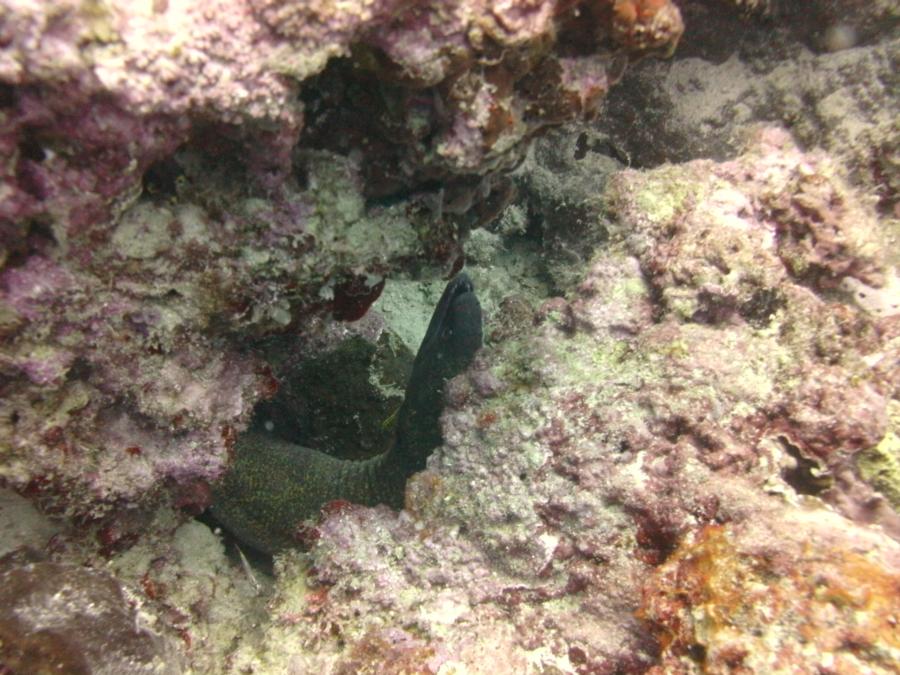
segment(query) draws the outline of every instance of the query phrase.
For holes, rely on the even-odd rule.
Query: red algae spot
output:
[[[197,480],[184,485],[180,485],[174,490],[173,499],[174,506],[192,515],[198,515],[208,508],[212,500],[212,491],[207,481]]]
[[[135,456],[136,457],[141,455],[143,450],[138,446],[130,446],[125,448],[125,453],[131,456]]]
[[[307,550],[312,548],[320,538],[321,534],[318,528],[302,522],[295,527],[293,534],[293,538],[302,549]]]
[[[237,433],[235,429],[232,425],[224,424],[221,430],[221,437],[223,442],[230,451],[232,450],[237,439]]]
[[[449,274],[445,277],[447,280],[451,279],[457,275],[462,269],[465,263],[465,255],[460,253],[454,260],[451,266]]]
[[[279,382],[268,365],[262,366],[257,374],[260,380],[258,386],[259,396],[263,399],[267,400],[273,398],[277,393],[280,387]]]
[[[494,425],[498,418],[496,412],[490,410],[481,414],[476,421],[476,426],[482,430],[486,429]]]
[[[119,551],[121,551],[131,547],[138,540],[138,533],[125,530],[120,524],[114,522],[100,528],[97,532],[97,540],[101,547],[100,551],[103,556],[108,557]]]
[[[306,614],[310,615],[318,613],[321,611],[328,600],[328,596],[330,588],[326,586],[310,591],[306,597],[307,601]]]
[[[353,507],[352,503],[346,500],[340,499],[336,499],[325,503],[321,508],[321,513],[324,518],[345,513]]]
[[[181,639],[187,648],[190,649],[192,645],[192,638],[190,633],[187,628],[181,628],[176,631],[178,635]]]
[[[375,284],[370,284],[368,279],[363,276],[354,276],[336,286],[332,308],[333,317],[340,321],[355,321],[362,318],[371,306],[380,296],[384,288],[385,282],[383,278]]]
[[[152,600],[156,600],[160,597],[162,590],[159,584],[150,578],[148,571],[141,579],[141,587],[147,597]]]
[[[58,426],[52,426],[44,432],[43,439],[49,446],[56,446],[63,440],[64,434],[62,427]]]
[[[401,629],[390,628],[382,630],[371,630],[356,642],[342,665],[341,672],[374,672],[397,673],[414,673],[422,675],[430,675],[437,672],[441,658],[437,653],[435,646]]]
[[[649,509],[630,509],[637,527],[636,540],[638,547],[634,555],[644,563],[650,565],[658,565],[664,562],[675,548],[678,533],[675,524],[667,521],[666,517]]]

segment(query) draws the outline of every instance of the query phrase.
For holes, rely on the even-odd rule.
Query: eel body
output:
[[[322,505],[330,501],[343,500],[364,505],[386,504],[395,508],[402,508],[406,481],[412,474],[423,469],[428,456],[441,442],[440,418],[445,383],[468,366],[482,342],[482,314],[471,280],[463,272],[449,282],[433,314],[425,336],[415,358],[404,401],[398,413],[394,440],[388,451],[364,461],[343,460],[260,432],[247,432],[238,438],[234,463],[213,493],[212,512],[216,519],[240,541],[258,550],[271,554],[295,545],[297,526],[304,520],[317,515]]]

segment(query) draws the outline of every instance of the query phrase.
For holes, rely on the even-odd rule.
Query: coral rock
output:
[[[653,673],[747,672],[756,673],[820,670],[839,672],[893,673],[900,654],[900,642],[896,630],[896,600],[900,582],[900,549],[860,528],[846,528],[837,516],[817,510],[781,513],[769,521],[754,520],[737,526],[711,526],[684,543],[665,564],[656,570],[645,589],[642,616],[653,624],[660,635],[663,651],[661,664],[649,670]],[[772,527],[784,533],[773,542]]]
[[[898,376],[889,322],[833,291],[830,276],[796,274],[779,250],[780,236],[796,214],[766,206],[802,198],[806,174],[839,196],[826,218],[809,226],[843,234],[838,275],[887,275],[892,272],[868,242],[879,240],[881,224],[823,156],[800,152],[781,131],[767,131],[736,160],[717,164],[706,160],[647,172],[623,171],[610,184],[602,202],[610,244],[596,253],[579,284],[543,309],[544,320],[523,322],[480,355],[468,373],[451,382],[443,420],[444,444],[408,486],[405,513],[350,507],[326,515],[316,526],[308,578],[294,557],[283,559],[274,610],[281,619],[267,633],[261,654],[242,649],[235,662],[243,667],[290,663],[310,669],[376,668],[381,659],[422,658],[428,670],[457,667],[523,672],[633,672],[726,671],[730,662],[760,672],[836,665],[886,670],[896,657],[891,599],[896,594],[899,528],[888,500],[856,474],[856,456],[879,443],[889,427],[888,401]],[[798,249],[799,259],[822,260],[814,245]],[[307,580],[316,587],[303,601],[295,600]],[[819,651],[802,649],[804,639],[821,639]],[[822,574],[821,594],[808,584]]]
[[[175,674],[182,672],[182,656],[170,637],[159,634],[153,625],[157,619],[144,608],[135,607],[135,602],[117,581],[107,573],[64,564],[41,562],[17,565],[8,559],[0,569],[0,664],[14,672],[61,672],[82,674],[122,672]]]

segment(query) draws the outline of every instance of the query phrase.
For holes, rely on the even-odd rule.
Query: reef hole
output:
[[[266,346],[266,358],[280,384],[278,392],[273,399],[258,403],[251,425],[253,429],[345,459],[363,459],[378,454],[387,448],[392,439],[391,418],[402,402],[402,392],[411,369],[413,354],[393,336],[385,332],[375,342],[361,335],[346,336],[332,346],[308,351],[298,347],[295,336],[274,338]]]
[[[793,465],[783,469],[782,474],[784,479],[797,493],[806,495],[815,496],[820,494],[832,486],[832,479],[820,465],[819,463],[804,456],[799,448],[785,438],[780,438],[780,442],[787,453],[793,460]]]

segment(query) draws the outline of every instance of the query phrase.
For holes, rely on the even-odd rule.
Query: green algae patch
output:
[[[85,42],[92,42],[102,44],[112,44],[121,41],[121,37],[115,23],[115,17],[110,6],[101,0],[86,0],[80,4],[79,10],[81,17],[85,23],[82,36]]]
[[[890,430],[878,445],[871,449],[862,453],[857,461],[857,465],[864,479],[883,494],[895,510],[900,510],[900,436]]]
[[[645,175],[634,195],[635,204],[648,220],[659,225],[670,224],[677,218],[678,214],[685,211],[702,198],[709,188],[705,181],[697,181],[685,180],[685,171],[683,166],[667,166]]]

